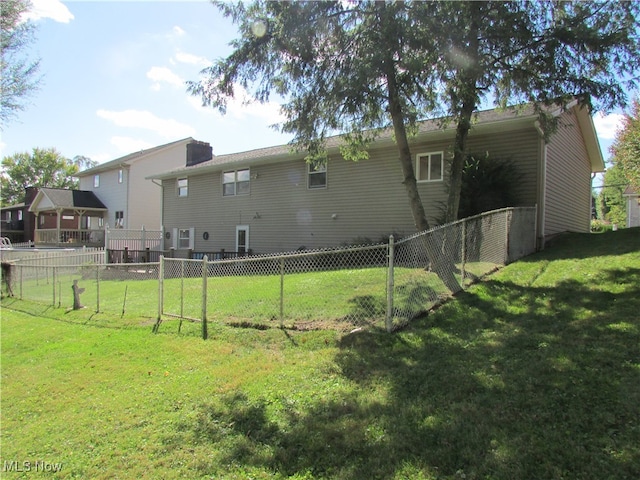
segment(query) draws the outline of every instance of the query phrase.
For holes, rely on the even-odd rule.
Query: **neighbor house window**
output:
[[[118,228],[123,228],[124,226],[124,216],[123,211],[116,211],[115,214],[115,227]]]
[[[98,188],[100,184],[100,176],[98,175],[94,175],[94,188]]]
[[[179,229],[178,232],[178,248],[182,249],[186,249],[190,248],[190,229]]]
[[[11,222],[12,214],[12,212],[11,211],[7,211],[6,214],[6,220],[7,222]]]
[[[123,183],[123,170],[121,169],[119,169],[118,174],[118,183]]]
[[[443,152],[432,153],[418,154],[416,158],[416,177],[419,182],[442,181],[443,179],[443,175],[444,157]]]
[[[248,195],[250,192],[250,171],[248,168],[243,170],[224,172],[223,175],[223,196]]]
[[[327,174],[326,163],[315,164],[313,163],[307,163],[308,175],[308,188],[312,189],[315,188],[326,188]]]
[[[182,178],[177,180],[177,187],[178,197],[186,197],[188,194],[188,179],[186,178]]]
[[[23,212],[22,210],[18,210],[18,221],[22,221],[23,219]]]

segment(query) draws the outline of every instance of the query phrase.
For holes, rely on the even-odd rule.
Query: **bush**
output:
[[[519,183],[520,177],[515,166],[511,160],[490,157],[488,152],[481,154],[471,154],[467,156],[463,170],[460,201],[458,213],[458,218],[464,218],[476,215],[484,212],[502,208],[516,206],[518,201],[517,194],[517,187]]]

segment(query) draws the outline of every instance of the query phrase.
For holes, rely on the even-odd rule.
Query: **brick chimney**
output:
[[[199,164],[212,159],[213,155],[212,152],[212,148],[208,142],[194,141],[187,144],[186,166],[191,166]]]
[[[37,187],[30,186],[25,188],[25,198],[24,202],[27,207],[31,205],[31,204],[38,192],[39,191]]]

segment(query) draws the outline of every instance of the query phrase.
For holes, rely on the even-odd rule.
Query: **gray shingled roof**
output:
[[[305,157],[304,153],[295,153],[290,144],[286,144],[235,153],[215,156],[210,160],[191,166],[180,167],[173,170],[152,175],[146,178],[155,179],[170,178],[178,175],[209,170],[215,170],[222,166],[228,166],[240,162],[253,165],[264,162],[268,163],[280,160],[287,160],[292,156]],[[504,109],[494,109],[477,112],[474,119],[476,125],[490,124],[504,121],[508,121],[518,118],[522,119],[533,118],[535,112],[532,105],[517,107],[511,107]],[[418,126],[418,136],[448,129],[454,126],[451,122],[444,129],[442,119],[434,119],[420,122]],[[343,141],[343,135],[338,135],[327,138],[326,147],[329,151],[337,150]],[[393,128],[388,128],[377,138],[376,143],[380,143],[392,141],[393,135]]]
[[[58,207],[72,209],[84,208],[87,209],[102,209],[107,210],[107,208],[92,191],[73,190],[46,188],[41,188],[39,192],[47,196],[54,205]]]

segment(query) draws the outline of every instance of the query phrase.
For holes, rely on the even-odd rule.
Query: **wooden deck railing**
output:
[[[105,234],[104,230],[97,230],[49,229],[38,229],[35,233],[35,243],[40,246],[75,247],[81,246],[98,247],[104,247],[105,239]]]

